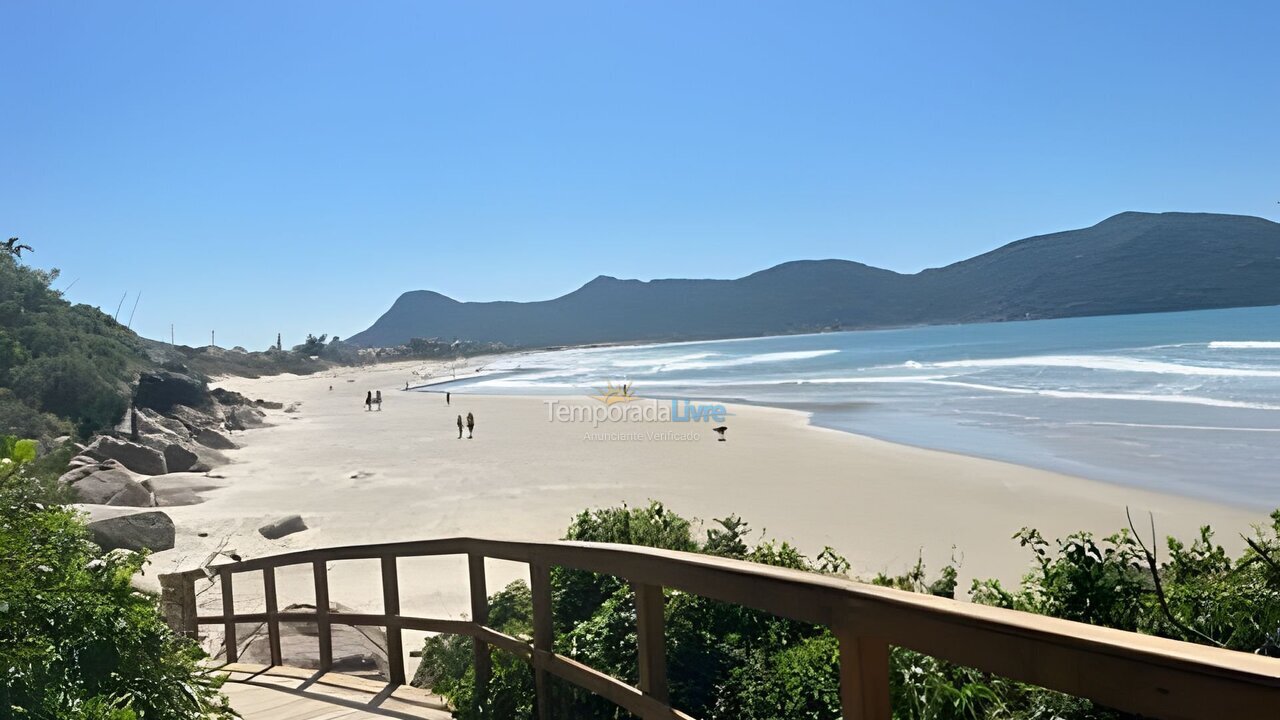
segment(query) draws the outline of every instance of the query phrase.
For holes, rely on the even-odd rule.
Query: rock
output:
[[[262,410],[252,407],[243,406],[226,409],[224,424],[227,430],[245,430],[252,427],[260,427],[265,425],[265,414]]]
[[[139,430],[144,435],[172,435],[179,438],[189,438],[191,433],[189,429],[182,423],[175,419],[167,417],[154,410],[147,408],[139,408]]]
[[[308,528],[300,515],[290,515],[263,526],[258,529],[259,533],[268,539],[278,539],[291,534],[307,530]]]
[[[193,433],[202,428],[210,428],[219,425],[219,418],[213,414],[184,405],[174,405],[168,412],[168,416],[178,421]]]
[[[389,666],[387,660],[385,631],[374,627],[335,624],[330,627],[331,643],[332,671],[361,676],[378,675],[388,678]],[[290,667],[312,669],[319,669],[318,644],[318,628],[314,622],[281,622],[279,628],[279,637],[283,663]],[[241,662],[267,665],[271,663],[269,636],[264,623],[237,623],[237,636],[244,639],[245,645],[238,655]],[[291,604],[281,609],[282,612],[296,611],[315,612],[315,606],[308,604]],[[329,611],[355,613],[355,609],[331,601]]]
[[[156,504],[151,492],[137,481],[126,471],[119,469],[103,469],[91,473],[67,483],[73,494],[81,502],[99,505],[142,507],[151,507]]]
[[[204,501],[200,493],[220,488],[224,486],[203,475],[191,473],[180,473],[145,479],[141,484],[154,494],[156,507],[167,507],[198,504]]]
[[[162,551],[174,548],[175,530],[171,517],[161,511],[151,511],[113,517],[88,523],[87,527],[93,540],[105,551],[120,549],[139,551],[143,550]]]
[[[223,405],[246,405],[250,403],[249,399],[245,396],[237,392],[228,390],[224,388],[216,387],[210,389],[211,396],[219,403]]]
[[[143,372],[139,379],[134,401],[137,407],[148,408],[162,412],[166,412],[176,405],[201,406],[208,402],[208,396],[203,382],[189,375],[166,370]]]
[[[198,443],[206,447],[218,450],[223,450],[236,449],[238,446],[232,441],[224,435],[213,429],[205,428],[197,431],[194,435],[193,439]]]
[[[163,454],[146,446],[106,436],[100,436],[85,450],[84,454],[100,460],[115,459],[130,470],[146,475],[162,475],[168,471]]]
[[[189,450],[176,443],[167,445],[163,451],[164,459],[169,472],[182,472],[189,471],[199,463],[199,457],[196,453]]]

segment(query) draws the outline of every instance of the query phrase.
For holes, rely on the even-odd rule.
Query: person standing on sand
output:
[[[446,392],[446,404],[448,407],[451,403],[451,394],[448,392]]]
[[[457,417],[458,439],[462,439],[463,427],[463,419],[460,413]]]
[[[366,411],[372,410],[372,406],[373,400],[372,393],[371,391],[367,393],[365,403],[366,407]]]
[[[375,400],[374,401],[377,406],[379,413],[382,409],[382,396],[380,390],[376,392]]]
[[[473,413],[468,412],[466,419],[466,425],[468,433],[468,439],[471,439],[473,436],[473,431],[475,423]]]

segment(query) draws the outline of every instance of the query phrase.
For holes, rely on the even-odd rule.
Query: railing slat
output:
[[[224,643],[227,663],[238,662],[238,656],[235,621],[232,573],[220,571],[219,576],[221,584],[223,615],[225,619],[224,626]]]
[[[275,572],[273,567],[263,568],[264,595],[266,608],[269,647],[272,666],[283,665],[278,614],[278,605]]]
[[[472,553],[468,557],[472,622],[482,626],[488,623],[488,599],[484,556]],[[489,645],[479,636],[473,637],[474,677],[475,681],[473,691],[477,709],[484,706],[488,698],[492,659]]]
[[[330,603],[326,561],[322,560],[317,560],[312,563],[315,592],[316,620],[319,649],[319,670],[324,673],[330,670],[333,664],[332,649],[332,633],[330,619]]]
[[[664,614],[664,599],[662,587],[633,583],[637,614],[638,661],[639,667],[639,690],[663,703],[669,703],[669,696],[666,669],[666,652]]]
[[[401,685],[405,684],[405,672],[402,642],[402,630],[398,620],[400,612],[400,603],[398,583],[397,557],[381,557],[381,567],[384,613],[388,616],[386,630],[390,684]]]
[[[534,640],[534,652],[554,654],[554,636],[549,565],[533,561],[530,565]],[[541,664],[535,664],[535,679],[537,710],[539,720],[551,720],[550,691],[546,670]]]
[[[847,629],[838,629],[837,634],[839,643],[840,687],[844,720],[889,720],[891,716],[889,650],[888,644],[883,639],[860,636]]]

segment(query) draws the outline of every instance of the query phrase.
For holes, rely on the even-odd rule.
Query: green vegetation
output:
[[[1033,567],[1015,590],[991,580],[974,581],[970,595],[976,602],[1280,657],[1280,511],[1275,512],[1272,527],[1257,532],[1240,558],[1230,558],[1207,527],[1190,544],[1168,537],[1166,559],[1156,558],[1153,542],[1142,542],[1128,529],[1101,540],[1081,532],[1051,543],[1029,528],[1014,537],[1033,554]],[[839,718],[838,645],[829,630],[670,590],[665,593],[668,660],[673,705],[698,717],[751,720],[779,718]],[[892,649],[891,688],[896,717],[929,720],[1008,718],[1015,720],[1118,720],[1129,716],[1092,703],[951,664],[901,648]],[[766,540],[750,545],[748,524],[733,515],[720,520],[698,540],[693,524],[654,503],[645,508],[612,508],[580,513],[573,521],[565,539],[622,543],[697,552],[822,573],[846,574],[850,564],[829,548],[811,560],[786,543]],[[551,573],[557,651],[632,684],[638,680],[634,602],[629,587],[617,578],[558,568]],[[440,635],[427,639],[415,683],[449,697],[459,718],[533,718],[534,687],[531,670],[523,661],[495,650],[488,704],[477,710],[473,692],[471,639]],[[531,634],[531,597],[527,585],[518,581],[491,597],[490,625],[510,636]],[[556,680],[553,689],[554,716],[605,720],[629,717],[614,705]],[[871,583],[953,598],[957,583],[957,568],[948,565],[932,580],[919,562],[902,576],[877,576]]]
[[[189,720],[232,717],[217,689],[220,682],[196,666],[203,655],[195,643],[175,636],[164,623],[155,599],[132,588],[129,580],[144,569],[145,555],[119,551],[103,555],[89,539],[83,523],[71,509],[47,503],[47,485],[32,476],[32,468],[39,470],[36,442],[0,437],[0,668],[0,717],[72,720]]]
[[[77,432],[83,437],[115,423],[128,407],[129,387],[137,370],[149,364],[136,335],[101,311],[86,305],[71,305],[49,286],[58,276],[57,270],[43,271],[19,264],[16,254],[0,252],[0,433],[40,438]]]

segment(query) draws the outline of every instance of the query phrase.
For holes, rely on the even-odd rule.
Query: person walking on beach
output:
[[[448,407],[451,403],[451,394],[448,392],[446,392],[446,404]]]
[[[458,439],[462,439],[463,427],[464,427],[463,423],[463,419],[460,413],[457,417]]]
[[[468,412],[466,419],[466,425],[468,433],[468,439],[471,439],[473,436],[473,431],[475,423],[473,413]]]
[[[382,409],[382,397],[380,389],[376,394],[374,401],[377,406],[379,413]]]
[[[366,411],[372,410],[372,406],[373,400],[372,393],[371,391],[367,393],[365,403],[366,407]]]

